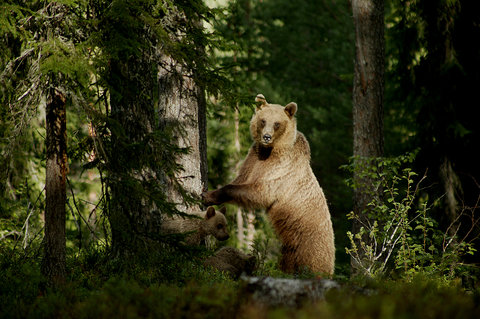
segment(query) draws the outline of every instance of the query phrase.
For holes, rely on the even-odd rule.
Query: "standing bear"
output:
[[[332,275],[334,271],[335,252],[334,237],[331,219],[325,196],[310,166],[310,147],[304,135],[296,129],[296,118],[297,104],[292,102],[284,106],[267,103],[263,95],[256,96],[257,108],[251,120],[250,131],[254,142],[239,171],[238,175],[231,183],[213,191],[209,191],[202,194],[205,205],[217,205],[228,202],[248,208],[265,208],[277,234],[282,242],[282,257],[280,265],[282,270],[289,273],[299,272],[305,266],[314,272]]]

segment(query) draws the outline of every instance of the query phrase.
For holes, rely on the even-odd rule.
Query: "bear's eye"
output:
[[[217,226],[217,230],[218,228],[219,230],[223,228],[223,225],[222,224],[218,224]]]
[[[274,129],[276,130],[280,127],[280,123],[279,122],[275,122],[274,125]]]
[[[260,122],[261,127],[264,127],[266,125],[266,121],[263,119],[261,119]]]

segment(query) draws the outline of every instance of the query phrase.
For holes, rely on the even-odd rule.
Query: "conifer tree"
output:
[[[200,208],[190,208],[205,187],[206,179],[205,101],[203,81],[207,78],[207,73],[204,53],[205,37],[201,23],[208,11],[201,0],[175,4],[167,1],[138,1],[128,1],[99,2],[95,8],[99,20],[97,33],[94,38],[102,53],[102,58],[97,67],[110,98],[107,110],[106,128],[111,135],[105,137],[109,144],[103,169],[106,173],[106,184],[108,188],[108,213],[112,234],[112,247],[116,255],[140,251],[157,241],[160,224],[165,215],[190,213]]]
[[[83,63],[84,59],[78,56],[76,45],[78,41],[75,16],[70,9],[77,10],[82,7],[73,3],[71,8],[55,1],[39,4],[33,1],[27,1],[19,4],[5,4],[6,13],[10,14],[8,36],[19,42],[19,51],[12,51],[1,78],[2,82],[6,83],[4,101],[9,107],[10,114],[5,117],[9,120],[6,125],[12,125],[15,129],[11,135],[5,153],[6,159],[2,172],[8,171],[12,164],[11,158],[16,140],[22,137],[39,108],[45,105],[45,117],[46,133],[45,140],[46,160],[44,248],[42,271],[52,285],[64,283],[66,271],[65,259],[66,255],[65,219],[67,162],[66,135],[66,107],[68,99],[81,96],[87,68]]]

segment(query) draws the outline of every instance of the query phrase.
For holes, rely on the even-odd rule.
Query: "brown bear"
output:
[[[201,245],[205,243],[205,239],[209,234],[221,241],[228,239],[229,237],[227,226],[227,221],[225,217],[226,208],[222,207],[219,211],[220,213],[216,212],[214,207],[209,206],[205,213],[201,213],[194,218],[185,218],[177,217],[166,219],[162,222],[161,231],[165,234],[193,232],[185,237],[185,243],[188,245]]]
[[[208,205],[217,205],[228,202],[249,208],[265,208],[268,215],[282,243],[282,257],[280,265],[283,271],[291,273],[299,272],[304,266],[317,273],[333,274],[335,257],[334,235],[330,215],[325,196],[310,166],[310,147],[304,135],[296,129],[296,120],[294,116],[297,110],[297,104],[292,102],[284,106],[267,103],[263,95],[259,94],[256,99],[257,109],[251,120],[250,131],[254,142],[235,179],[229,184],[216,190],[202,193],[204,203]]]
[[[243,273],[250,276],[253,272],[256,264],[256,260],[255,256],[246,254],[239,250],[235,248],[226,246],[222,248],[215,252],[215,254],[211,256],[204,261],[204,265],[212,267],[221,271],[225,272],[231,276],[236,279]]]

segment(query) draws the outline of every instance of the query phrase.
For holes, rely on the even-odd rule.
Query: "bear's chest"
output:
[[[275,156],[271,156],[266,159],[262,160],[259,158],[256,160],[254,166],[250,175],[250,182],[257,182],[270,183],[276,180],[288,178],[291,178],[295,170],[295,161],[291,157],[287,156],[279,157]]]

